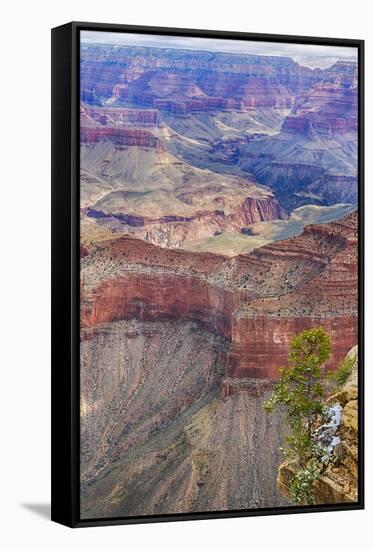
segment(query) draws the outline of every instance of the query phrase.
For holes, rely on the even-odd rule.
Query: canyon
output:
[[[327,367],[334,368],[357,340],[356,252],[357,218],[355,211],[338,222],[307,227],[301,236],[268,245],[247,254],[231,258],[215,254],[201,254],[159,247],[127,236],[95,243],[81,252],[81,377],[82,517],[99,517],[232,509],[287,505],[287,498],[273,491],[282,457],[280,449],[285,430],[281,415],[270,419],[261,408],[278,376],[278,369],[286,364],[289,342],[294,335],[305,328],[323,325],[331,336],[333,355]]]
[[[197,168],[181,160],[166,150],[162,141],[147,129],[81,125],[81,203],[83,215],[112,231],[138,237],[160,246],[177,247],[188,241],[211,237],[226,231],[240,232],[242,228],[257,222],[278,219],[286,220],[289,216],[268,188],[260,187],[250,178],[233,175],[227,176],[209,170]]]
[[[80,54],[80,278],[81,368],[80,373],[81,515],[83,519],[249,509],[290,505],[287,492],[276,489],[277,473],[283,459],[281,448],[287,431],[281,414],[270,418],[262,408],[287,361],[290,342],[300,331],[322,325],[331,337],[332,353],[326,368],[334,370],[358,340],[357,92],[357,63],[338,61],[325,68],[311,68],[283,55],[258,55],[162,47],[82,42]]]
[[[101,226],[107,226],[109,230],[142,238],[159,246],[188,247],[194,242],[231,232],[238,233],[253,223],[287,218],[295,209],[305,205],[332,206],[339,204],[357,205],[357,71],[355,63],[339,62],[323,69],[305,67],[288,57],[237,55],[228,53],[85,44],[81,52],[81,160],[82,204]],[[215,251],[214,240],[206,240],[203,248]],[[251,206],[259,198],[266,203]],[[253,249],[248,239],[246,250]]]
[[[225,52],[199,51],[184,49],[151,48],[135,46],[116,46],[109,44],[83,44],[81,50],[81,73],[83,84],[81,88],[81,98],[84,102],[100,105],[121,106],[125,103],[153,106],[170,109],[180,104],[186,111],[226,108],[237,108],[244,106],[256,108],[264,106],[277,107],[292,107],[296,98],[321,80],[326,82],[335,81],[337,77],[344,84],[350,84],[356,74],[354,64],[339,62],[326,69],[313,69],[299,64],[290,57],[230,54]],[[106,63],[110,57],[110,64]]]
[[[229,340],[231,345],[226,362],[224,383],[229,387],[229,379],[277,379],[279,367],[286,364],[289,342],[296,333],[313,326],[323,325],[333,339],[333,357],[329,366],[335,365],[357,341],[357,217],[356,212],[337,222],[306,227],[302,235],[265,246],[250,253],[229,259],[215,254],[202,254],[160,248],[140,240],[125,237],[93,246],[82,259],[81,280],[81,326],[92,328],[103,323],[135,318],[144,321],[182,319],[195,322]]]

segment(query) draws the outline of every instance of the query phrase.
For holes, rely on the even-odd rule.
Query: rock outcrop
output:
[[[357,347],[355,346],[346,357],[354,361],[352,372],[340,391],[328,399],[330,405],[337,405],[341,407],[341,421],[335,435],[339,442],[333,449],[332,459],[325,463],[319,479],[314,483],[312,493],[316,504],[332,504],[357,502],[358,496],[358,384]],[[287,497],[291,496],[289,489],[294,472],[294,468],[291,462],[284,462],[280,467],[277,482],[278,490]]]
[[[355,82],[349,86],[343,86],[338,80],[338,83],[327,83],[319,84],[307,92],[306,96],[298,99],[293,109],[292,114],[285,119],[283,126],[283,130],[290,133],[307,135],[311,133],[315,133],[320,135],[343,134],[351,132],[357,132],[358,127],[357,110],[358,91]]]
[[[98,203],[95,208],[87,208],[85,212],[87,216],[116,227],[121,233],[138,238],[159,246],[168,247],[178,247],[185,241],[192,241],[213,236],[228,230],[239,233],[241,229],[258,222],[282,219],[287,219],[287,214],[275,198],[271,196],[260,198],[238,196],[235,198],[236,206],[232,200],[229,209],[224,209],[226,199],[216,199],[215,206],[224,208],[215,210],[199,211],[189,216],[171,215],[154,218],[147,216],[124,214],[115,211],[115,207],[109,209],[103,201]],[[111,193],[110,200],[111,202],[115,193]],[[119,202],[122,194],[118,192]]]
[[[197,322],[206,329],[217,333],[228,339],[230,344],[225,367],[225,377],[230,380],[241,379],[244,388],[246,379],[277,379],[279,367],[286,364],[289,343],[294,335],[304,329],[322,325],[331,334],[333,355],[329,365],[332,369],[357,341],[357,216],[355,212],[336,222],[315,226],[307,226],[301,236],[262,247],[251,253],[230,259],[212,254],[202,254],[160,248],[136,239],[124,238],[95,245],[87,256],[83,257],[81,273],[82,326],[91,327],[122,319],[158,320],[181,319]],[[233,387],[228,380],[226,388]],[[230,392],[224,388],[223,395]]]
[[[101,126],[93,127],[86,127],[82,126],[80,133],[81,144],[92,144],[104,141],[110,141],[119,147],[130,147],[135,146],[140,147],[155,148],[159,150],[165,150],[160,140],[150,132],[143,129],[123,128]]]
[[[160,124],[160,115],[158,110],[154,109],[135,109],[121,108],[99,107],[95,107],[82,104],[80,110],[81,123],[84,125],[96,126],[97,124],[112,127],[127,127],[131,126],[140,127],[158,127]]]

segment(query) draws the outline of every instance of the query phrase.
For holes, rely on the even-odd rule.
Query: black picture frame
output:
[[[363,509],[364,505],[364,41],[348,39],[294,36],[173,28],[135,26],[95,23],[73,22],[52,29],[52,304],[52,492],[52,520],[70,527],[81,527],[106,525],[257,516]],[[358,502],[330,505],[293,506],[289,507],[192,513],[101,519],[80,519],[79,508],[79,335],[80,329],[79,308],[80,304],[79,285],[79,99],[79,33],[84,30],[118,32],[243,40],[316,45],[355,47],[358,51],[359,96],[358,119],[358,157],[359,269],[359,318],[358,322],[359,338],[359,389],[359,461]]]

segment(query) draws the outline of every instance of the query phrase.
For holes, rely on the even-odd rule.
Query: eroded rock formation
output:
[[[258,222],[282,219],[287,219],[287,213],[273,196],[269,196],[261,198],[243,197],[237,194],[226,209],[228,200],[216,198],[215,206],[223,209],[202,211],[200,210],[188,216],[174,215],[155,217],[125,214],[115,211],[115,207],[111,210],[106,206],[105,201],[99,202],[95,208],[89,208],[85,210],[86,215],[110,226],[114,226],[122,233],[139,238],[159,246],[168,247],[177,247],[186,241],[192,241],[217,235],[227,230],[239,233],[241,229]],[[110,200],[115,196],[112,192]]]
[[[220,381],[224,367],[224,356],[227,340],[212,331],[202,329],[199,323],[183,321],[133,321],[118,321],[85,330],[81,350],[81,443],[82,447],[81,480],[81,517],[86,518],[181,513],[286,505],[286,499],[274,491],[278,466],[281,460],[279,448],[283,431],[281,418],[272,419],[262,413],[263,400],[268,396],[268,391],[258,396],[249,392],[240,393],[225,401],[220,400]]]
[[[97,143],[103,141],[110,141],[119,147],[134,146],[156,148],[160,150],[164,149],[159,139],[150,132],[143,129],[122,128],[102,126],[92,127],[86,127],[82,126],[80,134],[81,143],[88,144]]]
[[[313,132],[320,135],[341,134],[345,134],[351,132],[357,132],[358,125],[357,114],[357,87],[355,82],[346,86],[339,81],[336,83],[327,83],[319,84],[308,91],[305,97],[299,98],[294,106],[292,114],[285,119],[283,129],[285,132],[294,133],[298,133],[306,135]]]
[[[128,46],[117,46],[98,44],[82,44],[81,61],[82,82],[81,97],[83,101],[93,104],[119,105],[123,103],[168,109],[182,115],[195,111],[267,106],[278,108],[292,107],[296,98],[320,81],[326,83],[339,79],[345,86],[352,82],[356,76],[354,63],[337,63],[325,70],[302,66],[289,57],[245,55],[214,52]]]
[[[81,124],[95,126],[98,124],[106,126],[113,126],[117,127],[124,126],[147,127],[149,126],[154,128],[160,125],[160,115],[158,110],[154,109],[133,109],[121,108],[99,107],[100,108],[82,104],[80,110]]]
[[[93,327],[113,321],[136,318],[145,321],[180,319],[197,322],[206,329],[221,335],[231,341],[225,365],[226,386],[222,394],[227,394],[231,379],[277,379],[279,367],[286,364],[289,342],[294,335],[304,329],[322,325],[331,334],[333,354],[329,364],[332,368],[357,341],[357,216],[355,212],[336,222],[315,226],[307,226],[301,236],[262,247],[251,253],[230,259],[212,254],[200,254],[160,248],[136,239],[124,238],[95,245],[82,260],[82,304],[81,319],[83,327]]]
[[[81,246],[81,512],[83,518],[225,510],[280,506],[289,502],[275,489],[284,431],[281,415],[271,418],[263,413],[263,403],[287,358],[289,344],[295,333],[322,324],[331,336],[333,353],[328,366],[333,369],[357,339],[357,217],[355,212],[336,222],[307,227],[300,236],[272,244],[268,226],[283,226],[292,210],[302,204],[352,209],[356,203],[357,113],[356,63],[336,63],[327,69],[309,69],[289,58],[161,48],[86,43],[81,41],[81,152],[80,156]],[[218,239],[225,254],[230,240],[244,235],[261,249],[232,257],[202,252],[186,252],[177,247]],[[263,226],[264,238],[252,237],[252,224]],[[345,422],[353,424],[353,405],[348,405]],[[202,250],[218,250],[209,241]]]
[[[167,150],[180,159],[198,168],[248,177],[270,187],[281,204],[288,212],[305,204],[329,205],[339,203],[356,203],[357,145],[357,63],[338,62],[325,69],[313,69],[301,65],[290,58],[182,50],[96,44],[83,44],[81,54],[82,143],[89,144],[110,140],[119,147],[137,147]],[[110,181],[121,173],[121,167],[105,158],[105,177]],[[99,176],[98,172],[88,165],[88,172]]]

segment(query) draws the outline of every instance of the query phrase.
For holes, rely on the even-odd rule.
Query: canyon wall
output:
[[[87,145],[110,140],[119,147],[138,147],[171,151],[180,160],[199,168],[249,177],[270,188],[289,214],[293,209],[306,204],[328,205],[345,202],[356,204],[358,102],[357,63],[338,62],[325,69],[305,67],[288,57],[245,55],[224,53],[96,44],[81,44],[81,111],[82,143]],[[106,161],[104,173],[109,180],[120,172],[114,162],[112,173]],[[342,179],[337,185],[335,177]]]
[[[99,107],[100,108],[82,104],[80,110],[81,122],[86,125],[94,125],[98,124],[106,126],[128,126],[132,125],[138,127],[156,127],[160,125],[160,115],[158,110],[154,109],[131,109],[121,108]]]
[[[94,218],[109,225],[118,224],[121,232],[159,246],[178,247],[185,241],[191,241],[206,238],[227,231],[233,231],[239,233],[241,229],[258,222],[282,219],[287,219],[288,215],[275,198],[271,196],[260,198],[238,196],[235,199],[236,205],[230,205],[229,211],[217,210],[198,211],[188,216],[168,215],[157,218],[155,217],[125,214],[115,211],[111,204],[107,207],[105,199],[97,204],[95,208],[88,208],[84,211],[88,217]],[[225,201],[223,197],[220,202],[217,198],[215,204],[224,208]],[[113,192],[108,199],[112,200]]]
[[[290,504],[276,489],[277,472],[282,459],[281,447],[286,433],[282,415],[267,416],[262,409],[286,360],[292,337],[304,329],[324,325],[332,340],[332,355],[327,366],[333,370],[357,340],[357,216],[356,211],[337,222],[307,226],[300,235],[270,244],[264,244],[293,233],[282,232],[293,209],[303,205],[320,214],[320,206],[333,205],[338,212],[350,212],[357,199],[357,108],[356,63],[336,63],[326,69],[310,69],[288,57],[248,55],[164,48],[86,43],[82,37],[80,61],[81,339],[80,352],[81,518],[94,518],[266,508]],[[202,251],[230,250],[230,241],[242,239],[252,242],[251,253],[236,254],[249,248],[236,248],[231,257]],[[265,236],[257,238],[252,224],[260,226]],[[190,244],[199,246],[204,242],[200,252],[187,252]]]
[[[279,506],[288,501],[275,491],[277,471],[281,458],[282,419],[263,414],[263,400],[269,396],[268,388],[258,396],[249,392],[240,392],[226,401],[218,399],[227,343],[225,339],[210,330],[204,330],[199,323],[185,321],[140,321],[133,319],[104,324],[83,331],[85,336],[81,346],[81,490],[80,509],[82,518],[108,517],[197,512]]]
[[[89,127],[81,126],[80,139],[82,144],[91,144],[103,141],[110,141],[119,147],[130,147],[132,146],[156,148],[160,150],[165,150],[160,140],[150,132],[143,129],[133,128],[122,128],[103,126]]]
[[[286,117],[283,126],[283,131],[295,134],[297,133],[307,135],[313,132],[320,135],[337,134],[345,134],[351,132],[357,132],[358,126],[357,111],[358,91],[355,81],[349,85],[344,85],[339,81],[336,83],[319,84],[312,88],[302,97],[298,98],[292,110],[292,114]]]
[[[316,226],[307,226],[302,235],[263,247],[249,254],[230,259],[212,254],[200,254],[159,248],[139,240],[124,238],[95,246],[82,260],[82,300],[81,321],[83,327],[93,327],[113,321],[136,318],[145,321],[180,319],[197,322],[206,329],[223,336],[230,342],[225,364],[225,388],[222,393],[226,396],[232,380],[261,379],[277,379],[279,368],[286,364],[289,344],[293,336],[302,330],[321,325],[331,334],[333,354],[328,366],[333,369],[357,340],[357,216],[354,212],[340,221]]]
[[[336,63],[327,69],[313,69],[299,64],[289,57],[247,55],[200,51],[148,48],[137,46],[120,46],[83,44],[81,50],[81,71],[82,77],[81,100],[94,105],[104,104],[118,106],[128,104],[153,107],[169,111],[182,116],[192,112],[211,110],[270,107],[281,109],[292,107],[297,97],[316,84],[333,82],[337,79],[345,86],[350,85],[356,77],[356,66],[352,63]]]

